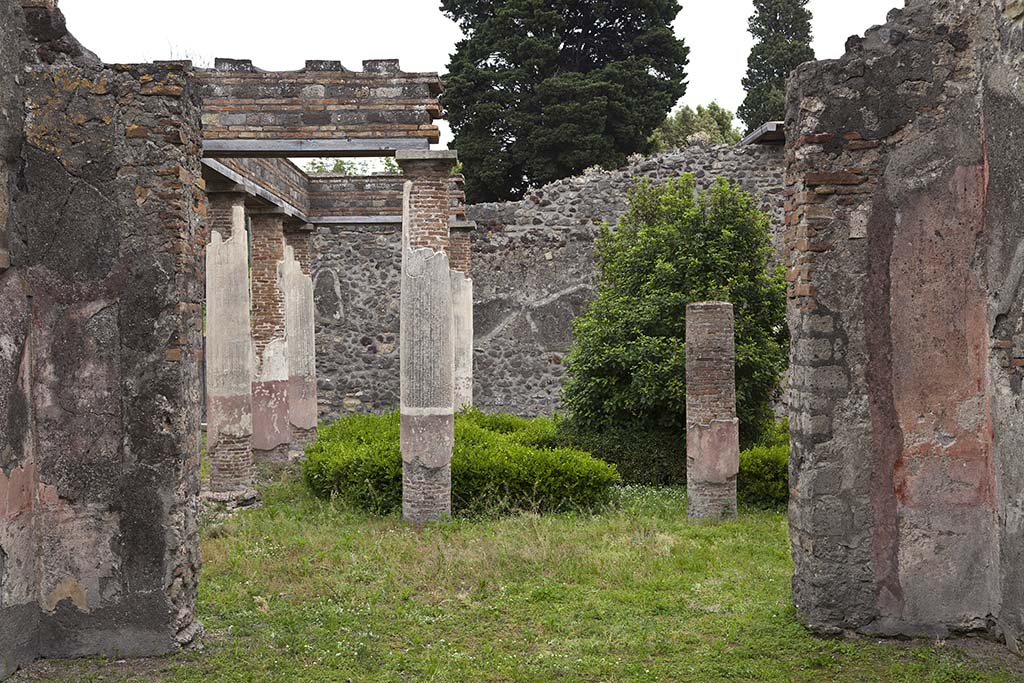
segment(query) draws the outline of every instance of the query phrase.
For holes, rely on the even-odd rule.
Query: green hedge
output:
[[[575,448],[592,454],[603,461],[615,464],[625,482],[631,484],[662,486],[686,486],[685,434],[626,426],[615,426],[596,431],[580,429],[571,418],[557,421],[555,441],[559,446]]]
[[[456,415],[455,444],[452,463],[453,513],[460,514],[522,510],[549,512],[592,508],[608,501],[613,486],[621,480],[615,467],[576,449],[555,447],[555,422],[544,419],[529,420],[506,415],[489,415],[472,411]],[[385,515],[401,508],[401,462],[398,413],[382,415],[351,415],[321,429],[317,441],[308,448],[304,470],[306,482],[315,495],[324,498],[338,498],[358,508]]]
[[[597,434],[576,429],[571,420],[560,420],[555,423],[554,444],[587,451],[602,460],[616,465],[625,483],[661,486],[686,486],[685,435],[651,430],[616,427]],[[789,443],[788,420],[772,423],[758,445],[740,452],[740,471],[737,484],[739,500],[751,506],[770,508],[786,505],[788,498],[788,471]]]
[[[740,452],[740,469],[737,484],[739,501],[755,507],[770,508],[785,506],[789,497],[788,466],[790,450],[788,420],[783,420],[776,423],[770,428],[761,444]]]

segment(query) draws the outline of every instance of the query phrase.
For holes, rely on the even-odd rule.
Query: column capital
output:
[[[220,191],[214,192],[207,192],[208,201],[212,204],[218,204],[222,203],[232,205],[245,205],[247,198],[247,194],[243,192]]]
[[[457,150],[397,150],[395,158],[403,173],[410,176],[443,174],[446,176],[450,175],[452,169],[458,160]]]
[[[281,225],[283,230],[283,226],[287,215],[282,212],[266,212],[258,210],[249,210],[248,214],[254,223],[258,223],[262,225]]]
[[[450,232],[469,233],[477,229],[477,223],[474,221],[450,221],[449,226]]]

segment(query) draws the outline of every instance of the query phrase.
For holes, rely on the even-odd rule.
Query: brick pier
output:
[[[738,423],[736,413],[734,317],[732,304],[720,302],[702,302],[688,305],[686,321],[687,503],[688,515],[692,518],[726,518],[736,516],[736,480],[739,468],[738,447]]]

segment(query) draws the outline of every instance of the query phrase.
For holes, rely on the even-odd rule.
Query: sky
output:
[[[363,59],[398,58],[404,71],[445,71],[449,56],[461,35],[457,26],[440,12],[438,0],[244,0],[60,0],[71,33],[106,62],[139,62],[166,59],[191,59],[199,65],[211,65],[215,57],[251,59],[256,67],[271,70],[301,69],[306,59],[340,60],[348,69],[359,70]],[[747,31],[747,20],[753,10],[752,0],[682,0],[683,8],[673,27],[690,48],[688,91],[681,103],[693,106],[714,101],[735,112],[745,95],[741,83],[752,41]],[[887,12],[903,0],[810,0],[809,7],[814,15],[814,48],[820,60],[841,56],[847,37],[884,22]],[[442,145],[447,142],[450,133],[443,127]]]

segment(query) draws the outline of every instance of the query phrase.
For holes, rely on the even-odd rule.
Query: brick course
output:
[[[285,335],[284,295],[279,282],[279,265],[283,259],[285,241],[283,219],[277,215],[253,215],[251,223],[252,237],[251,270],[252,305],[253,313],[253,338],[258,359],[261,359],[268,344],[275,339],[283,339]]]

